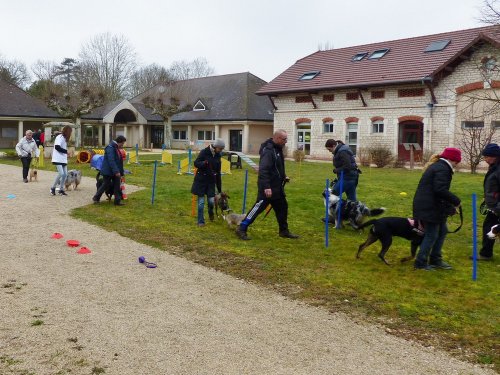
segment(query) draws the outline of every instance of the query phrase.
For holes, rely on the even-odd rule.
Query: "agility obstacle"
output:
[[[152,187],[152,193],[151,202],[152,206],[154,204],[155,192],[156,179],[157,169],[157,162],[155,159],[154,164],[153,178]]]
[[[194,171],[191,169],[192,161],[192,150],[188,148],[188,158],[183,159],[178,161],[178,169],[177,174],[181,175],[186,174],[190,175],[194,175]]]
[[[329,191],[329,187],[330,183],[328,177],[326,180],[326,188],[325,192],[326,202],[325,207],[326,205],[325,214],[325,248],[328,248],[329,244],[329,198],[330,196]]]
[[[40,151],[38,165],[39,168],[43,168],[44,166],[44,148],[41,144],[39,147],[39,153]]]
[[[473,262],[472,273],[472,280],[475,281],[477,280],[477,214],[476,209],[477,211],[477,198],[475,193],[473,193],[472,196],[472,218],[473,240],[473,251],[472,258]]]
[[[167,152],[166,146],[164,143],[162,146],[161,161],[160,165],[170,164],[171,166],[173,162],[173,158],[172,155],[168,150]]]
[[[246,206],[247,193],[248,179],[248,169],[245,170],[244,188],[243,202],[242,209],[242,214],[245,214]]]
[[[128,164],[140,164],[139,161],[139,153],[138,144],[136,144],[135,148],[136,149],[130,152],[130,156],[128,158]]]
[[[341,218],[342,204],[343,186],[344,178],[343,169],[340,174],[339,185],[339,194],[338,209],[337,207],[338,212],[338,216],[337,220],[336,229],[340,229],[341,227]]]

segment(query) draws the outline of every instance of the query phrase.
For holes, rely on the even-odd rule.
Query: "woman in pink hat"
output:
[[[456,208],[460,207],[460,199],[449,191],[455,166],[461,161],[461,151],[456,148],[445,148],[443,152],[439,155],[434,155],[424,170],[415,194],[413,202],[413,216],[415,220],[419,220],[423,224],[425,232],[420,248],[415,261],[415,269],[433,270],[434,269],[452,269],[450,265],[442,260],[442,248],[447,232],[447,227],[446,223],[447,217],[456,212]]]

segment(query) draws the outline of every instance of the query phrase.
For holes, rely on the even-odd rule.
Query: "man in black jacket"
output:
[[[486,146],[482,153],[485,161],[489,166],[488,171],[484,179],[484,197],[487,209],[487,213],[483,225],[482,247],[479,253],[478,260],[491,260],[493,257],[493,248],[495,240],[493,239],[489,239],[487,235],[493,225],[499,224],[500,220],[500,146],[496,144],[492,143]]]
[[[237,236],[243,240],[247,240],[251,239],[247,236],[247,229],[261,212],[270,204],[274,210],[279,226],[279,236],[287,238],[295,239],[299,237],[289,231],[287,219],[288,211],[288,205],[284,189],[284,184],[290,180],[286,175],[284,157],[282,149],[287,142],[287,133],[283,130],[277,130],[273,135],[273,137],[267,140],[261,145],[260,156],[258,182],[258,193],[256,202],[236,230]]]

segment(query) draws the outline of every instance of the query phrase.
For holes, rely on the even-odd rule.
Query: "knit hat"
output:
[[[336,145],[336,141],[333,139],[328,139],[325,144],[325,148],[335,147]]]
[[[496,157],[500,157],[500,146],[494,143],[491,143],[487,145],[486,146],[482,152],[482,155],[485,156]]]
[[[455,148],[445,148],[443,152],[439,155],[440,157],[445,159],[459,163],[461,160],[461,152],[459,149]]]
[[[223,139],[219,138],[216,138],[213,144],[214,149],[215,148],[219,148],[224,149],[225,147],[225,143]]]

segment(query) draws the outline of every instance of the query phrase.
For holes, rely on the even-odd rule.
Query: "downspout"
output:
[[[361,89],[358,88],[357,90],[358,94],[361,99],[363,106],[363,107],[367,107],[367,103],[366,103],[362,94]]]
[[[432,142],[433,134],[433,110],[436,103],[437,105],[437,100],[434,92],[433,85],[433,76],[427,76],[422,78],[422,83],[428,88],[431,95],[431,102],[426,105],[429,109],[429,118],[428,131],[429,129],[427,143],[429,151],[433,152],[433,146]]]
[[[316,109],[317,109],[317,107],[316,103],[315,103],[313,98],[312,93],[307,93],[309,94],[309,98],[310,98],[312,105],[313,103],[313,108]]]
[[[270,95],[268,95],[268,97],[272,105],[274,110],[278,110],[278,108],[276,106],[272,96]]]

